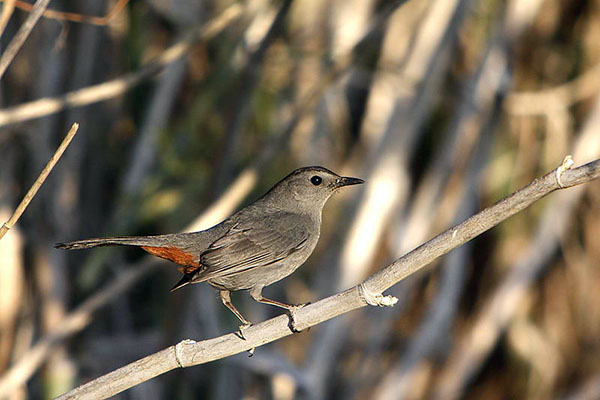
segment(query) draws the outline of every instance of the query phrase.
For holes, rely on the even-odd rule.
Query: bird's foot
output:
[[[298,327],[296,316],[296,311],[312,303],[308,302],[306,303],[301,304],[297,305],[294,305],[289,308],[288,309],[290,317],[290,321],[288,326],[293,333],[299,333],[303,330],[299,328]]]
[[[252,323],[248,322],[245,323],[239,326],[238,331],[236,334],[243,340],[247,340],[246,335],[245,337],[245,332],[251,325],[252,327]],[[254,346],[253,348],[247,350],[248,354],[248,357],[252,357],[254,354],[255,350]]]
[[[252,327],[252,323],[248,322],[247,322],[239,326],[237,334],[241,339],[246,340],[245,332],[251,325]]]

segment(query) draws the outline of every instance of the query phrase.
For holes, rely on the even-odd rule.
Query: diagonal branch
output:
[[[79,127],[79,123],[74,123],[63,140],[54,154],[31,187],[9,220],[4,223],[0,228],[0,240],[19,219],[42,185],[66,149],[77,132]]]
[[[243,6],[236,3],[227,8],[219,15],[206,23],[199,29],[194,29],[180,40],[168,48],[156,58],[146,64],[137,71],[129,73],[115,79],[69,92],[57,97],[47,97],[12,107],[0,109],[0,126],[16,123],[56,113],[66,108],[83,106],[112,98],[122,94],[159,72],[167,65],[183,56],[197,39],[208,40],[223,31],[233,21],[242,16]]]
[[[568,157],[559,168],[535,180],[526,186],[454,227],[447,230],[402,257],[373,275],[361,284],[338,294],[329,297],[300,309],[295,314],[296,328],[305,329],[368,304],[375,305],[390,305],[394,303],[394,299],[388,296],[382,296],[381,292],[421,269],[434,260],[488,230],[557,189],[566,188],[585,183],[600,177],[600,159],[574,169],[569,169]],[[67,399],[106,398],[171,370],[205,363],[240,353],[290,335],[289,320],[286,315],[281,315],[248,328],[245,332],[246,341],[232,333],[200,342],[186,340],[134,362],[98,378],[63,395],[58,399]]]

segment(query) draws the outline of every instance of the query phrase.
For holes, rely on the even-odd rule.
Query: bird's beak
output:
[[[338,188],[351,185],[355,185],[364,183],[364,180],[360,179],[361,178],[347,177],[341,177],[337,179],[336,180],[333,187]]]

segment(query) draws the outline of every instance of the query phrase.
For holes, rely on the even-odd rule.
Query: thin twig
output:
[[[119,0],[107,15],[101,17],[76,13],[51,10],[47,10],[43,12],[43,16],[46,18],[62,21],[66,21],[91,24],[96,25],[107,25],[127,4],[130,0]],[[35,7],[30,4],[20,0],[0,0],[0,2],[13,3],[15,7],[27,12],[32,12]]]
[[[600,178],[600,159],[574,169],[561,168],[560,185],[557,179],[555,170],[535,180],[528,185],[456,226],[449,229],[412,251],[370,277],[362,284],[302,308],[295,312],[296,328],[305,329],[368,304],[392,304],[393,300],[380,293],[421,269],[435,259],[488,230],[552,192],[561,188],[567,188]],[[58,399],[89,399],[107,398],[171,370],[205,363],[230,356],[274,341],[291,334],[288,315],[281,315],[248,328],[245,332],[246,341],[233,333],[200,342],[186,340],[106,374],[59,397]]]
[[[38,0],[34,5],[31,13],[27,18],[2,55],[0,59],[0,80],[4,73],[29,35],[35,25],[48,5],[50,0]]]
[[[182,56],[193,42],[199,39],[206,40],[218,34],[234,20],[241,16],[244,7],[239,4],[234,3],[219,15],[205,24],[198,35],[196,29],[167,49],[157,58],[147,63],[137,71],[126,74],[118,78],[99,84],[72,91],[57,97],[47,97],[6,109],[0,111],[0,127],[6,125],[49,115],[70,107],[77,107],[102,101],[121,95],[148,78],[159,72],[167,65]]]
[[[27,193],[9,220],[4,223],[0,229],[0,239],[11,229],[21,216],[35,195],[61,157],[64,152],[77,132],[79,127],[79,123],[74,123],[54,154]]]

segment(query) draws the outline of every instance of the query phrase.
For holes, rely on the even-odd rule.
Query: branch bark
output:
[[[564,164],[456,226],[449,229],[413,250],[373,275],[361,284],[300,309],[295,315],[297,329],[305,329],[368,304],[381,305],[393,303],[393,299],[380,294],[385,290],[426,266],[430,262],[488,230],[552,192],[559,189],[567,188],[591,181],[600,177],[600,159],[574,169],[569,169],[569,163]],[[174,369],[197,365],[224,358],[274,341],[290,335],[289,318],[284,314],[248,328],[245,332],[246,340],[242,340],[234,333],[203,341],[186,340],[120,368],[62,395],[57,399],[94,399],[110,397],[140,383]]]

